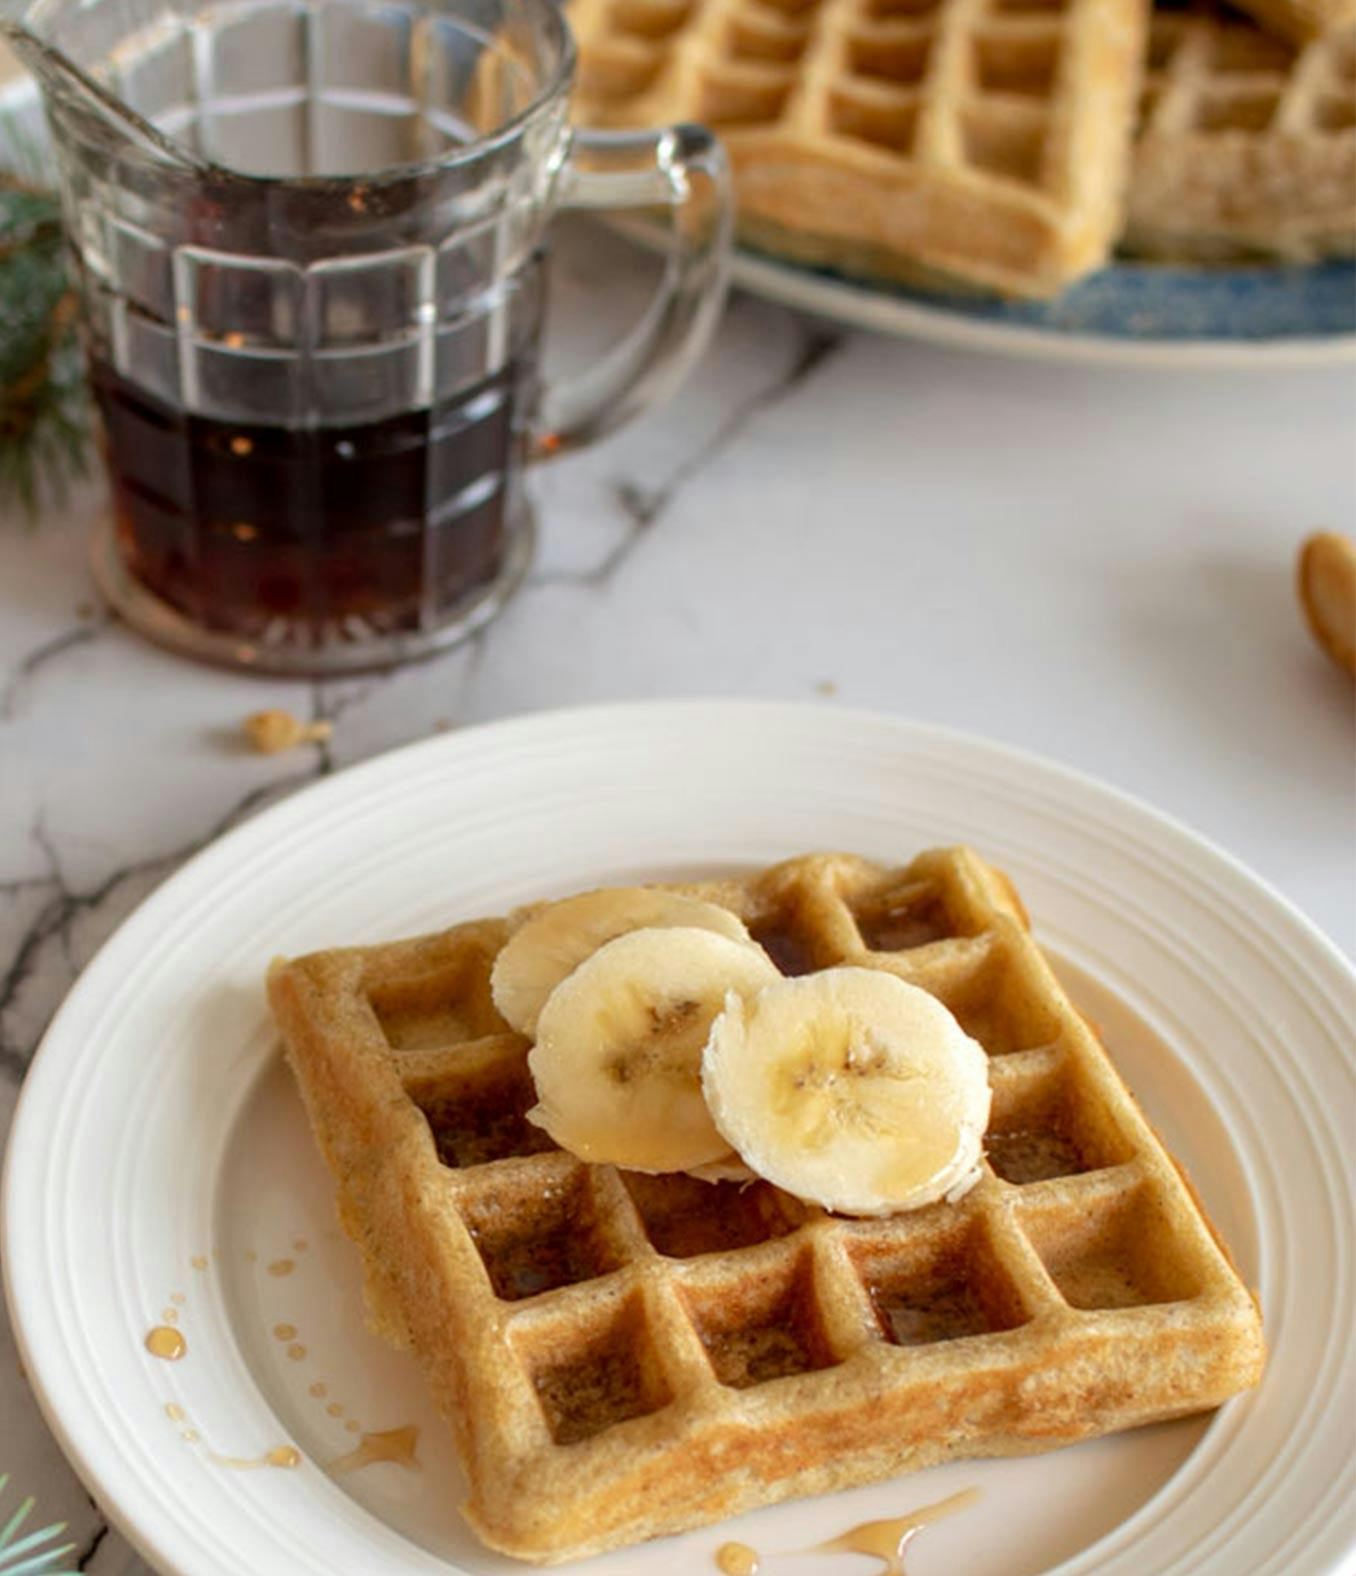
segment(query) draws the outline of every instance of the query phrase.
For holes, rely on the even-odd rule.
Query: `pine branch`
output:
[[[89,468],[91,434],[88,401],[75,331],[76,300],[67,275],[58,202],[55,196],[15,174],[0,172],[0,523],[17,511],[31,523],[45,504],[61,505],[71,479],[85,475]]]

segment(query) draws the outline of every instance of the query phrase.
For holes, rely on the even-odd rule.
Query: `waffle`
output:
[[[1356,256],[1356,24],[1300,46],[1268,34],[1243,18],[1204,9],[1156,12],[1153,18],[1142,124],[1133,160],[1126,243],[1135,252],[1208,260],[1249,254],[1304,262],[1322,256]]]
[[[1356,0],[1238,0],[1240,6],[1258,21],[1268,31],[1301,43],[1329,32],[1356,24]]]
[[[582,49],[575,117],[588,126],[643,127],[693,119],[715,127],[727,146],[736,175],[741,233],[747,241],[813,263],[912,280],[933,274],[1014,295],[1047,296],[1103,261],[1119,226],[1146,21],[1145,0],[573,0],[569,15]]]
[[[770,1187],[628,1173],[576,1161],[524,1118],[534,1099],[523,1039],[505,1030],[489,995],[489,969],[509,927],[495,919],[392,945],[326,952],[273,967],[269,991],[319,1142],[339,1182],[340,1217],[365,1258],[371,1322],[414,1350],[456,1435],[470,1488],[465,1515],[486,1544],[548,1564],[717,1520],[788,1496],[837,1490],[955,1458],[1022,1454],[1213,1406],[1258,1380],[1264,1355],[1257,1309],[1185,1181],[1036,948],[1011,885],[968,850],[928,852],[900,871],[841,855],[803,857],[744,879],[680,888],[738,912],[785,973],[849,962],[884,969],[935,993],[989,1052],[994,1100],[982,1179],[962,1202],[872,1221],[833,1217]]]

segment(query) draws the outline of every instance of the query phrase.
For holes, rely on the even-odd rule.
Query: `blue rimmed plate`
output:
[[[1306,266],[1181,266],[1117,261],[1048,302],[1002,301],[969,294],[927,292],[885,282],[857,279],[739,247],[731,263],[734,283],[756,294],[846,326],[966,348],[1027,358],[1111,366],[1141,366],[1167,369],[1272,368],[1356,361],[1356,263],[1343,261]],[[19,146],[29,162],[46,139],[34,85],[26,79],[6,80],[6,62],[0,55],[0,168]],[[663,249],[662,234],[643,224],[623,226],[643,243]]]
[[[1344,261],[1304,266],[1182,266],[1124,261],[1111,264],[1048,302],[1004,301],[966,294],[925,292],[883,282],[867,282],[740,248],[732,264],[735,283],[762,296],[850,326],[980,350],[1049,360],[1176,369],[1271,367],[1332,363],[1356,359],[1356,263]]]

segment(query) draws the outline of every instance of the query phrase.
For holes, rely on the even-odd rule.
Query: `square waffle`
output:
[[[1238,0],[1241,8],[1255,18],[1268,31],[1301,43],[1329,32],[1356,24],[1356,0]]]
[[[1147,18],[1145,0],[573,0],[569,15],[582,51],[574,114],[582,125],[635,128],[693,119],[716,128],[727,146],[736,177],[741,233],[751,242],[805,261],[907,279],[934,274],[1015,295],[1048,296],[1103,261],[1119,228]]]
[[[871,1221],[835,1217],[772,1188],[625,1172],[578,1162],[525,1119],[534,1098],[524,1038],[507,1031],[492,1002],[488,976],[510,924],[488,919],[408,942],[320,953],[273,967],[269,993],[319,1142],[339,1182],[340,1217],[364,1257],[372,1324],[414,1350],[456,1435],[470,1488],[465,1515],[486,1544],[524,1559],[553,1563],[720,1519],[789,1496],[838,1490],[957,1457],[1022,1454],[1213,1406],[1258,1380],[1264,1358],[1258,1311],[1186,1182],[1036,947],[1011,884],[969,850],[932,851],[895,870],[841,854],[801,857],[746,878],[677,888],[734,910],[786,974],[850,963],[886,970],[937,995],[989,1054],[993,1101],[982,1179],[962,1201]]]
[[[1204,8],[1157,11],[1153,16],[1141,128],[1133,160],[1126,241],[1133,250],[1153,254],[1209,259],[1252,254],[1302,261],[1327,255],[1356,256],[1356,23],[1300,45],[1269,34],[1242,17]]]

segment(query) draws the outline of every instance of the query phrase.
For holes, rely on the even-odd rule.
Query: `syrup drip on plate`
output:
[[[748,1545],[737,1542],[727,1542],[718,1548],[715,1555],[716,1564],[723,1576],[757,1576],[760,1569],[760,1561],[757,1552]]]
[[[354,1449],[330,1463],[329,1471],[338,1474],[358,1470],[369,1465],[388,1462],[413,1470],[421,1469],[415,1453],[419,1430],[414,1424],[383,1431],[364,1433]]]
[[[246,1470],[267,1467],[281,1469],[292,1469],[298,1466],[302,1459],[301,1453],[292,1445],[274,1447],[258,1458],[233,1457],[210,1452],[211,1459],[219,1465],[238,1470]]]
[[[295,1261],[289,1258],[282,1258],[270,1262],[267,1266],[267,1273],[275,1277],[284,1277],[293,1273],[296,1267]]]
[[[906,1576],[904,1559],[910,1544],[922,1528],[971,1505],[978,1499],[978,1490],[968,1489],[899,1518],[869,1522],[858,1525],[839,1537],[804,1552],[831,1552],[856,1553],[875,1557],[883,1561],[877,1576]]]
[[[146,1350],[153,1356],[168,1361],[179,1361],[187,1352],[187,1342],[181,1331],[169,1325],[156,1325],[148,1331],[144,1343]]]

